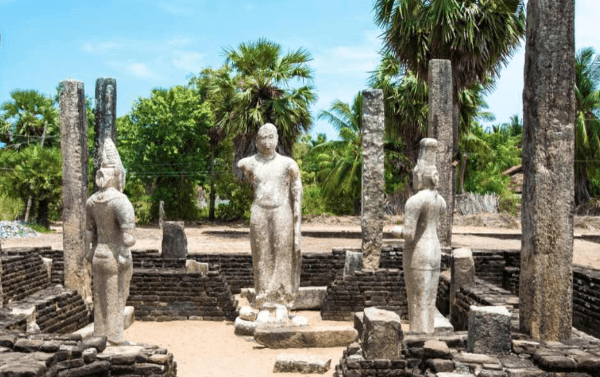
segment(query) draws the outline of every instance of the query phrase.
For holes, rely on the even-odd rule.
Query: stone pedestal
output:
[[[162,258],[186,258],[187,254],[187,238],[184,229],[184,223],[181,221],[170,221],[164,223],[163,227],[162,252]]]
[[[398,360],[402,358],[402,343],[403,335],[400,318],[396,313],[390,311],[374,308],[366,308],[364,311],[363,323],[364,333],[362,336],[363,346],[363,350],[365,354],[365,358],[373,360],[378,359]]]
[[[345,262],[343,274],[343,277],[350,276],[356,271],[361,270],[363,265],[363,255],[362,251],[358,251],[346,250],[345,257]]]
[[[485,307],[471,306],[469,311],[467,348],[469,352],[480,354],[490,354],[497,355],[510,354],[512,345],[511,332],[511,314],[505,307],[497,306],[487,306]]]
[[[116,79],[110,78],[98,78],[96,82],[95,95],[95,101],[96,105],[94,129],[95,133],[93,172],[93,177],[95,177],[97,172],[101,168],[103,143],[106,138],[112,139],[113,143],[116,143],[116,108],[117,94]],[[99,191],[94,179],[94,192]]]
[[[432,59],[429,64],[428,80],[429,90],[429,104],[428,137],[438,140],[436,164],[439,177],[438,192],[445,200],[447,209],[440,217],[438,221],[437,236],[442,247],[451,246],[454,184],[452,160],[454,139],[453,126],[452,69],[450,60]]]
[[[576,102],[574,91],[575,70],[574,17],[575,0],[561,0],[551,1],[529,0],[527,11],[527,27],[523,105],[524,132],[522,153],[524,177],[522,200],[522,242],[520,280],[520,329],[537,339],[557,341],[570,338],[572,325],[572,274],[574,183],[574,149]]]
[[[364,268],[372,270],[379,268],[379,261],[383,236],[384,214],[383,210],[384,202],[384,152],[383,147],[384,125],[384,114],[383,91],[379,89],[369,89],[362,92],[364,98],[363,107],[363,136],[362,140],[363,154],[362,185],[362,220],[361,218],[363,260]]]
[[[86,301],[91,301],[91,274],[90,267],[84,265],[82,257],[86,249],[86,212],[85,208],[88,190],[88,156],[87,133],[87,119],[85,105],[84,83],[74,80],[64,80],[60,85],[61,150],[63,158],[63,178],[62,201],[64,268],[65,287],[77,290]]]
[[[473,257],[471,249],[461,248],[452,251],[451,270],[450,304],[451,321],[456,330],[465,330],[464,328],[460,329],[460,322],[456,316],[460,315],[460,314],[456,305],[456,295],[460,290],[460,286],[467,286],[475,284],[475,270]]]

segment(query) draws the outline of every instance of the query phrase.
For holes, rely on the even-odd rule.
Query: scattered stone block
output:
[[[397,360],[402,357],[402,344],[403,334],[399,315],[393,312],[372,307],[364,309],[364,324],[363,349],[366,359],[382,359]]]
[[[274,373],[304,373],[302,374],[318,373],[322,374],[330,370],[331,358],[313,355],[293,354],[279,354],[277,357],[274,369]]]
[[[437,340],[426,340],[423,346],[423,357],[431,359],[450,359],[451,357],[450,349],[445,342]]]
[[[141,346],[108,346],[105,350],[97,355],[97,358],[101,360],[107,360],[114,364],[125,365],[134,363],[138,357],[140,357],[143,347]]]
[[[250,307],[245,306],[240,308],[239,313],[239,318],[246,321],[255,321],[257,317],[258,312],[257,310]]]
[[[185,270],[186,268],[186,273],[199,273],[203,276],[206,276],[209,270],[209,264],[207,263],[203,263],[188,259],[187,261],[186,259],[186,263]]]
[[[444,372],[453,372],[454,370],[454,363],[452,360],[444,359],[432,358],[434,359],[428,359],[426,363],[427,366],[437,373]]]
[[[87,348],[89,349],[85,349],[82,353],[83,361],[87,364],[88,364],[95,361],[97,356],[98,351],[94,348]]]
[[[306,327],[280,327],[258,326],[254,333],[255,340],[260,344],[272,349],[295,348],[337,347],[347,346],[357,340],[357,331],[353,328],[349,326],[328,326]]]
[[[486,354],[478,354],[463,352],[453,355],[454,362],[459,362],[467,364],[496,364],[500,362],[497,357],[485,355]]]
[[[245,320],[239,317],[234,321],[234,334],[237,335],[246,336],[250,336],[254,335],[254,333],[258,324],[258,322]]]
[[[471,306],[469,311],[467,348],[469,352],[498,355],[509,354],[511,350],[512,341],[511,336],[511,314],[505,307],[497,306],[484,306],[486,307]]]
[[[186,258],[187,254],[187,238],[184,229],[184,223],[181,221],[166,221],[163,226],[162,253],[162,258]]]

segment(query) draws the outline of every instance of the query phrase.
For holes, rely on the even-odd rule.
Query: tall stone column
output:
[[[520,282],[520,329],[535,338],[556,341],[570,338],[572,323],[572,263],[573,241],[574,177],[574,128],[576,109],[574,90],[575,71],[574,16],[575,0],[559,0],[551,1],[529,0],[527,12],[527,28],[523,101],[524,134],[522,155],[524,175],[522,202],[522,240]]]
[[[85,238],[86,216],[85,207],[88,190],[88,157],[87,134],[87,120],[85,106],[84,83],[74,80],[61,81],[60,104],[61,132],[61,149],[63,157],[63,181],[62,200],[64,268],[65,287],[78,290],[84,299],[91,300],[91,278],[89,267],[85,267],[82,257],[85,250]]]
[[[96,108],[94,129],[95,133],[93,172],[93,177],[95,178],[97,171],[101,168],[101,163],[103,144],[105,139],[110,137],[116,145],[116,110],[117,92],[116,79],[110,78],[98,78],[96,82],[95,95]],[[97,192],[97,185],[94,179],[94,192]]]
[[[440,215],[437,230],[437,235],[442,248],[449,248],[451,244],[454,203],[454,185],[452,159],[453,151],[453,107],[452,84],[452,69],[450,60],[434,59],[429,62],[428,78],[429,92],[428,138],[433,138],[438,141],[436,166],[439,176],[438,191],[445,201],[447,207],[446,212]]]
[[[381,251],[383,235],[384,215],[383,209],[384,205],[384,154],[383,145],[384,123],[384,114],[383,91],[379,89],[369,89],[362,92],[364,100],[363,104],[362,129],[363,134],[362,139],[363,158],[362,179],[362,217],[361,221],[362,235],[363,268],[368,269],[379,269],[379,260]]]

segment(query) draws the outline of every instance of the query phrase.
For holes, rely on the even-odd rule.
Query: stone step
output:
[[[357,340],[358,333],[352,326],[336,326],[280,327],[258,326],[254,332],[254,339],[260,344],[272,349],[300,348],[341,347],[346,346]]]

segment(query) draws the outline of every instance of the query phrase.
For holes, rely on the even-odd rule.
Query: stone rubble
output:
[[[0,239],[23,238],[38,237],[40,233],[17,221],[0,221]]]

